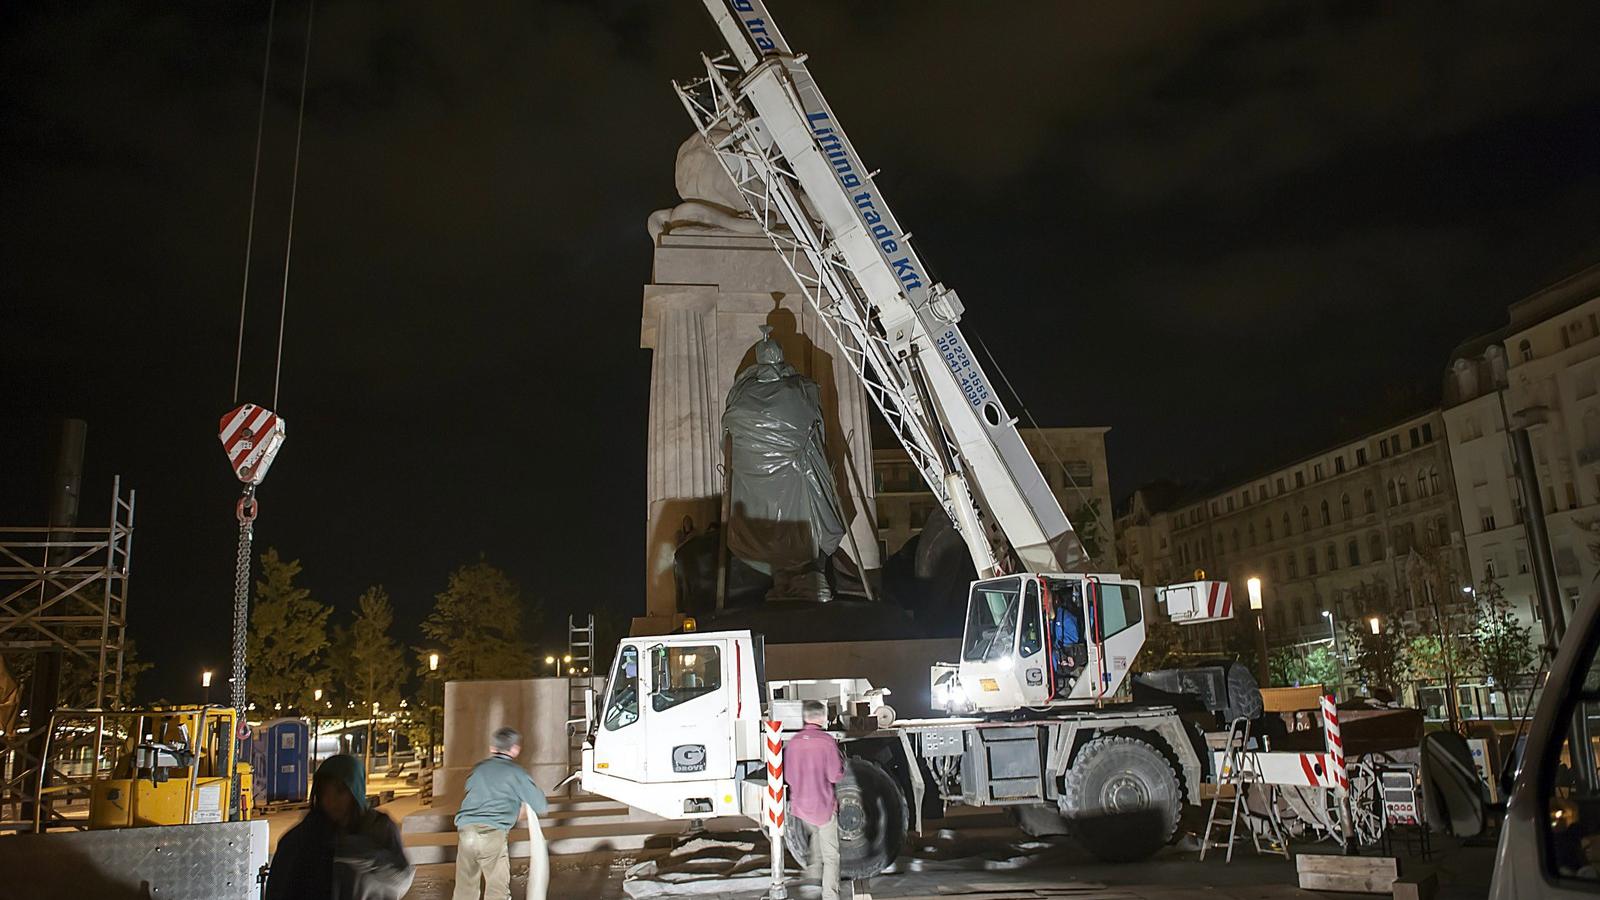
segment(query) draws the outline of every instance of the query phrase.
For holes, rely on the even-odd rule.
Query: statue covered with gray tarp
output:
[[[823,573],[823,561],[837,550],[845,532],[841,506],[825,451],[824,422],[818,385],[787,364],[781,346],[770,336],[771,329],[763,326],[763,338],[754,345],[755,363],[739,372],[727,397],[722,422],[724,433],[732,438],[729,465],[730,516],[727,539],[730,553],[761,571],[770,572],[775,582],[767,600],[824,600],[832,598]]]

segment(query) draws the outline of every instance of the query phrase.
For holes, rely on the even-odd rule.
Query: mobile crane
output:
[[[1085,573],[1091,561],[958,326],[964,307],[954,290],[934,282],[810,74],[804,56],[792,51],[760,0],[704,0],[730,51],[704,60],[705,76],[674,85],[680,100],[868,393],[964,540],[979,575],[970,592],[960,661],[935,666],[930,679],[936,705],[967,717],[901,722],[844,739],[851,777],[839,793],[843,871],[854,878],[874,874],[893,861],[909,828],[948,803],[1016,808],[1023,821],[1064,823],[1093,854],[1112,861],[1146,858],[1173,838],[1182,802],[1197,803],[1209,755],[1171,707],[1143,708],[1112,704],[1146,635],[1140,583],[1116,575]],[[603,704],[589,723],[581,776],[583,788],[669,819],[758,814],[764,785],[760,722],[773,703],[765,683],[761,638],[745,630],[628,638],[620,643]],[[1226,585],[1201,582],[1175,587],[1164,599],[1185,603],[1188,622],[1231,617],[1226,605],[1195,605],[1193,597],[1225,595]],[[804,859],[797,829],[788,829],[790,849]],[[1063,632],[1079,636],[1070,644],[1051,639]]]

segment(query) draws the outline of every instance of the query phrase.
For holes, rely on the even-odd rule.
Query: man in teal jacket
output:
[[[530,840],[529,897],[543,900],[548,881],[548,857],[537,817],[548,810],[546,798],[527,772],[514,761],[521,751],[521,734],[511,727],[502,727],[493,733],[489,757],[476,764],[466,781],[464,798],[454,821],[458,830],[454,900],[478,900],[481,878],[484,900],[508,900],[511,886],[507,836],[522,814],[524,805],[531,811],[529,824]]]

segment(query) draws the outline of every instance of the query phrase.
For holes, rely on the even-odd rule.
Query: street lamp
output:
[[[1252,576],[1246,581],[1250,608],[1255,618],[1258,656],[1258,668],[1257,675],[1261,687],[1267,687],[1270,681],[1262,591],[1262,580],[1258,577]]]
[[[1375,615],[1370,617],[1368,621],[1372,635],[1379,635],[1381,632],[1381,625],[1379,617]]]
[[[1344,680],[1344,661],[1341,655],[1336,622],[1336,616],[1333,610],[1321,610],[1321,615],[1329,620],[1330,632],[1330,639],[1338,671],[1338,676],[1341,687]]]
[[[313,691],[314,700],[313,713],[313,738],[310,757],[312,770],[315,770],[317,759],[318,745],[320,737],[320,711],[322,707],[323,689],[318,688]]]
[[[203,670],[202,675],[203,699],[203,705],[209,705],[209,690],[211,685],[213,674],[212,670]]]
[[[430,767],[436,764],[436,758],[435,754],[437,745],[435,725],[435,714],[442,705],[442,687],[438,680],[437,673],[440,660],[440,654],[436,652],[431,652],[428,657],[429,672],[439,693],[436,697],[437,702],[429,712],[429,763]]]
[[[563,664],[570,664],[572,660],[570,653],[559,657],[551,655],[546,657],[545,661],[547,665],[554,665],[556,670],[556,677],[561,677]]]

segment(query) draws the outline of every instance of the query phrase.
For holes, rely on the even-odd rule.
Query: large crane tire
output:
[[[1106,862],[1131,862],[1148,858],[1170,843],[1176,831],[1181,810],[1181,793],[1178,777],[1164,752],[1145,740],[1126,734],[1104,734],[1086,743],[1063,777],[1063,789],[1058,801],[1062,814],[1070,821],[1072,834],[1094,857]]]
[[[866,878],[880,873],[895,861],[905,842],[909,826],[909,811],[907,801],[894,779],[880,766],[864,759],[847,758],[844,776],[836,786],[840,848],[840,873],[843,878]],[[791,855],[802,868],[809,858],[809,840],[807,832],[791,808],[784,830],[785,843]]]

